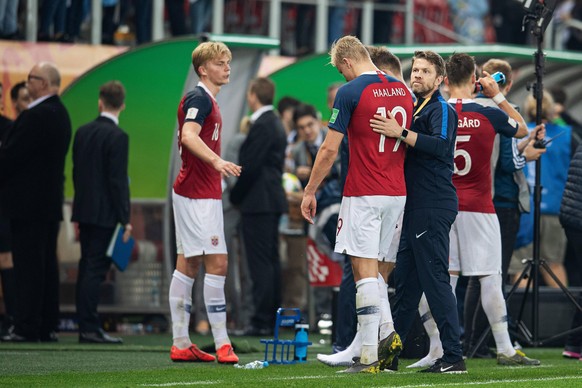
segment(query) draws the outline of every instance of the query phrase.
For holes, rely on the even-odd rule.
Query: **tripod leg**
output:
[[[558,285],[563,292],[570,301],[575,305],[577,309],[582,311],[582,307],[579,304],[577,300],[564,284],[561,282],[551,269],[545,260],[541,259],[543,260],[540,260],[540,266],[546,271]]]

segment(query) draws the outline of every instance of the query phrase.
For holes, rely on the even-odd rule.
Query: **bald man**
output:
[[[57,342],[58,338],[56,333],[59,315],[59,280],[56,247],[64,194],[64,170],[65,158],[71,138],[71,122],[68,114],[58,95],[61,78],[58,70],[52,63],[42,62],[35,65],[28,74],[27,85],[32,101],[28,109],[21,114],[14,123],[14,128],[3,141],[0,147],[0,197],[3,215],[9,219],[12,233],[12,247],[18,304],[16,308],[14,331],[3,337],[2,341],[15,342]]]

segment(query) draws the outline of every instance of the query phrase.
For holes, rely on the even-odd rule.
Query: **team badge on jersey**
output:
[[[219,242],[219,237],[217,236],[212,236],[211,238],[211,242],[213,246],[217,246]]]
[[[330,119],[329,122],[330,123],[332,124],[335,123],[336,120],[339,113],[339,109],[333,108],[332,110],[332,114]]]
[[[189,108],[188,110],[185,118],[188,119],[195,119],[197,115],[198,111],[198,109],[196,108]]]

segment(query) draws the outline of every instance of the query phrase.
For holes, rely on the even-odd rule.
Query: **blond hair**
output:
[[[343,58],[349,58],[357,62],[362,62],[366,60],[370,60],[370,56],[364,45],[362,43],[357,37],[348,35],[341,38],[333,43],[329,53],[331,65],[335,67],[340,63]]]
[[[212,41],[199,44],[192,52],[192,64],[197,75],[200,76],[199,67],[204,65],[206,62],[222,57],[223,55],[227,55],[229,60],[233,59],[232,58],[232,54],[228,47],[224,43],[220,42],[215,42]]]
[[[554,100],[550,93],[544,90],[542,100],[541,120],[552,121],[554,117],[554,113],[555,105]],[[525,114],[529,117],[530,122],[536,120],[536,115],[537,111],[536,100],[532,95],[529,95],[526,101],[525,106]]]

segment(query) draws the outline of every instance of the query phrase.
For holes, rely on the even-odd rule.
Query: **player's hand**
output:
[[[215,170],[221,173],[222,177],[235,176],[240,176],[242,167],[235,164],[231,162],[226,161],[220,158],[219,157],[213,165]]]
[[[539,159],[543,153],[545,153],[547,149],[545,147],[543,148],[535,148],[534,146],[535,140],[531,139],[526,147],[523,152],[523,156],[525,157],[526,161],[535,161]]]
[[[314,224],[313,218],[316,215],[317,201],[314,194],[309,194],[304,192],[303,197],[301,204],[301,212],[304,219],[311,224]]]
[[[133,230],[132,225],[128,223],[124,227],[124,232],[122,238],[123,242],[126,243],[127,243],[130,237],[131,237],[132,231]]]
[[[478,81],[481,85],[483,89],[482,94],[489,98],[492,98],[500,92],[499,86],[495,80],[491,76],[487,71],[483,71],[483,77],[479,78]]]
[[[387,117],[376,115],[370,120],[370,125],[373,131],[382,135],[393,138],[399,138],[401,135],[403,129],[394,118],[388,110],[386,113]]]
[[[545,138],[546,134],[545,123],[544,125],[543,123],[538,125],[530,131],[529,138],[529,140],[542,140]]]

